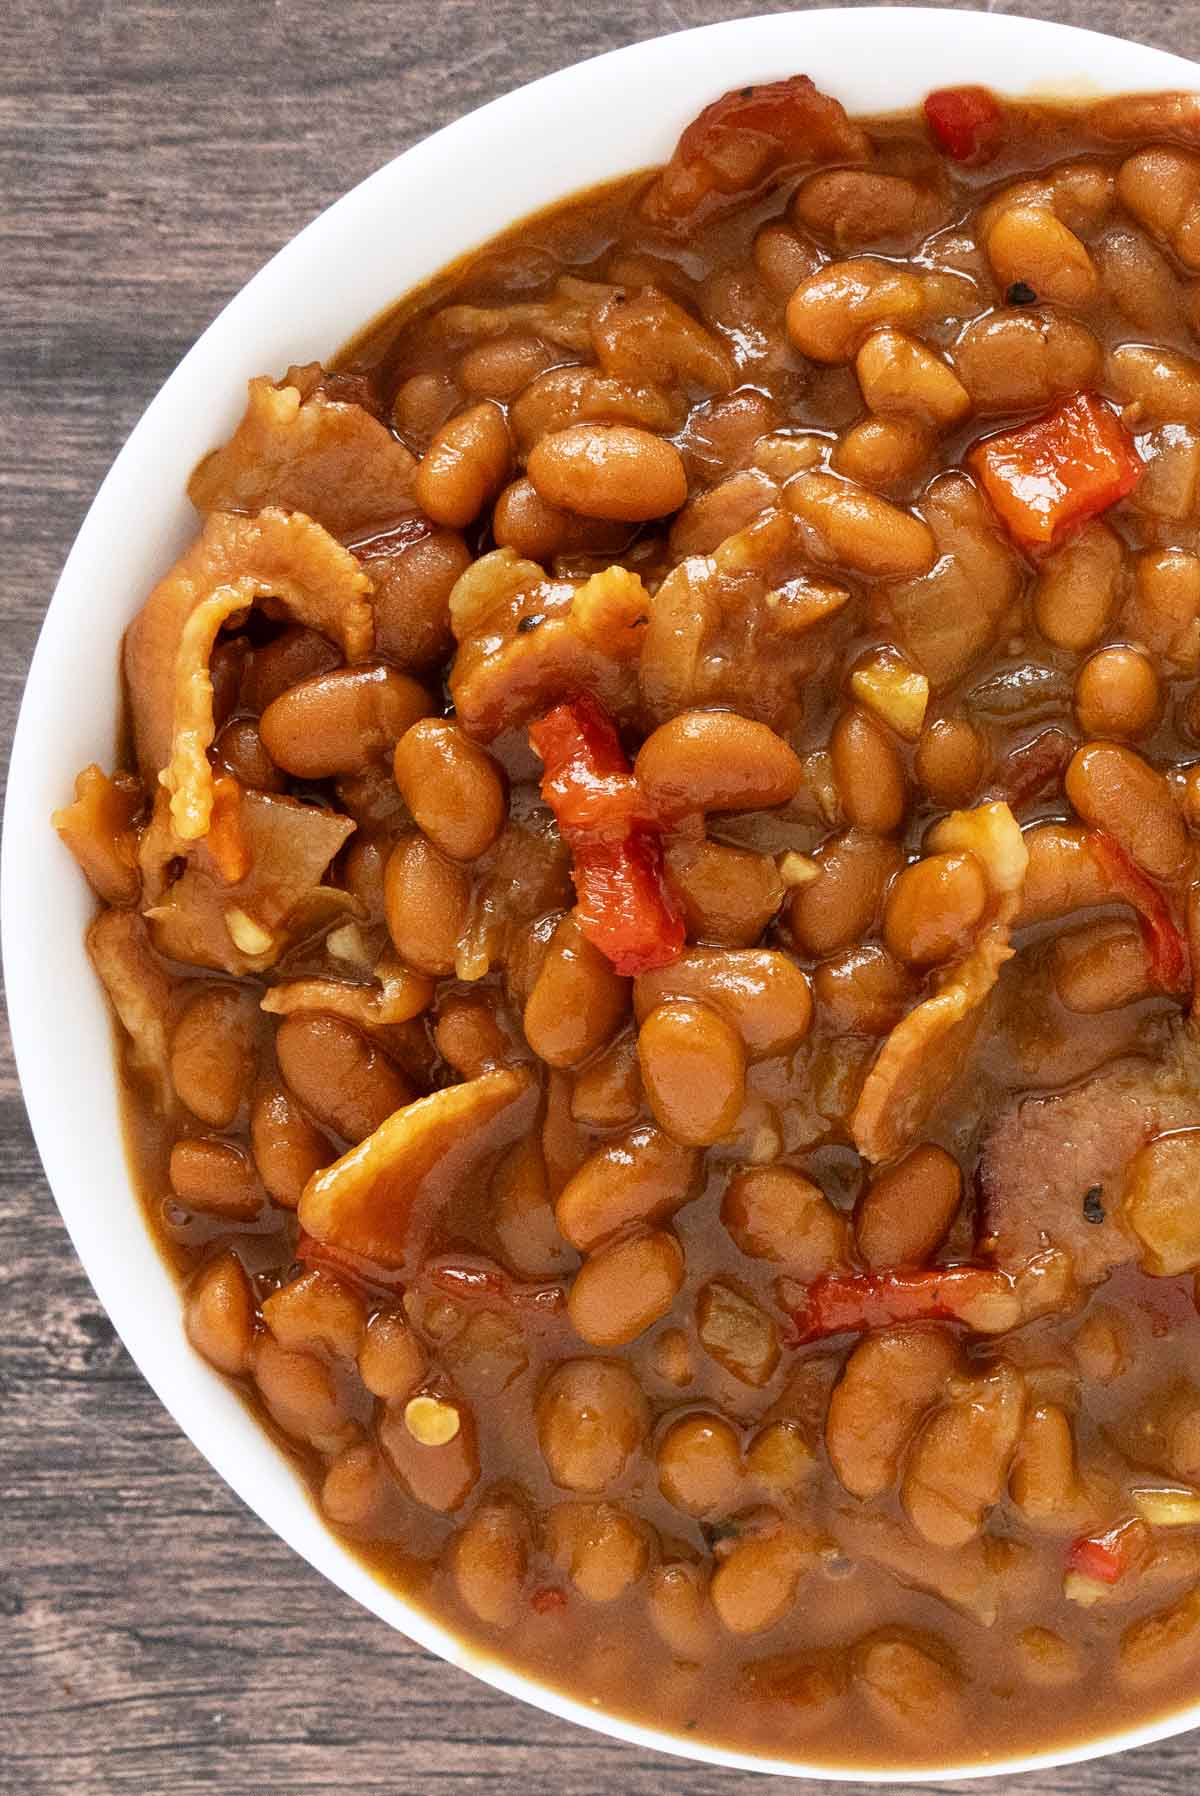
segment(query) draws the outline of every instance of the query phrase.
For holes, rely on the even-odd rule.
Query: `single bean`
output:
[[[935,802],[949,808],[959,808],[965,805],[977,791],[986,769],[987,747],[979,731],[965,719],[941,718],[926,725],[918,739],[914,760],[914,771],[918,783]]]
[[[414,724],[397,743],[394,756],[394,774],[398,788],[419,827],[440,851],[456,860],[471,861],[485,852],[498,839],[507,818],[506,792],[502,775],[494,759],[450,720],[427,717]]]
[[[371,1318],[358,1351],[358,1371],[364,1385],[374,1396],[387,1400],[406,1399],[415,1392],[425,1375],[426,1363],[423,1348],[402,1314],[384,1309]]]
[[[632,1122],[640,1111],[642,1091],[635,1036],[627,1031],[615,1040],[575,1076],[571,1100],[571,1114],[577,1122],[600,1128],[623,1126]]]
[[[870,411],[878,415],[914,418],[939,431],[947,430],[965,418],[971,410],[971,396],[948,364],[920,340],[890,326],[871,333],[857,354],[855,367],[864,399]]]
[[[314,676],[290,688],[270,703],[260,719],[261,737],[274,762],[294,777],[312,780],[363,772],[391,755],[400,737],[419,718],[428,716],[435,709],[429,693],[418,682],[392,668],[380,665],[371,667],[342,668]]]
[[[511,333],[477,344],[464,354],[458,365],[458,381],[467,393],[503,401],[511,399],[552,363],[555,355],[538,338]]]
[[[256,1008],[253,997],[228,986],[203,989],[189,1001],[172,1033],[170,1055],[171,1080],[177,1096],[200,1120],[219,1130],[231,1126],[248,1095],[253,1076]]]
[[[314,630],[295,625],[286,628],[268,642],[254,648],[242,676],[240,702],[246,710],[259,715],[286,690],[310,678],[338,667],[342,656],[334,644]]]
[[[361,1030],[342,1017],[319,1013],[297,1013],[282,1020],[276,1035],[276,1051],[283,1080],[311,1117],[347,1141],[357,1143],[373,1132],[390,1114],[412,1102],[417,1093],[410,1082]]]
[[[1168,880],[1178,875],[1188,859],[1189,845],[1186,827],[1174,804],[1167,780],[1127,746],[1094,741],[1077,750],[1067,769],[1064,784],[1071,804],[1088,825],[1111,833],[1137,864],[1154,877]]]
[[[578,1358],[556,1366],[538,1396],[535,1413],[539,1446],[553,1482],[562,1489],[585,1494],[598,1494],[615,1485],[643,1444],[649,1428],[649,1409],[641,1387],[629,1367],[620,1362]]]
[[[871,930],[879,913],[888,882],[901,865],[903,857],[898,845],[869,831],[850,830],[828,838],[813,856],[820,870],[819,877],[796,888],[791,895],[789,919],[793,933],[802,950],[813,956],[826,956],[857,943]]]
[[[665,1221],[692,1198],[699,1157],[695,1150],[676,1143],[654,1126],[642,1123],[599,1148],[587,1158],[560,1191],[555,1212],[558,1229],[568,1242],[582,1252],[591,1252],[631,1223],[657,1223]]]
[[[1051,976],[1059,1001],[1074,1014],[1092,1015],[1115,1008],[1145,996],[1153,988],[1142,931],[1124,922],[1095,923],[1056,938],[1051,953]]]
[[[875,493],[824,471],[798,475],[784,486],[783,501],[798,521],[807,550],[817,559],[868,576],[909,578],[929,572],[937,556],[934,538],[929,526],[915,515],[889,503]]]
[[[686,1146],[706,1146],[727,1136],[738,1120],[745,1094],[746,1051],[737,1030],[721,1013],[701,1001],[683,998],[661,1003],[646,1016],[638,1035],[638,1053],[643,1085],[652,1114],[667,1135]]]
[[[542,437],[531,450],[528,462],[529,477],[538,494],[551,505],[588,517],[619,519],[634,522],[661,517],[680,508],[687,497],[687,480],[682,460],[674,446],[649,432],[627,425],[578,424]]]
[[[187,1208],[220,1216],[230,1221],[251,1221],[258,1215],[263,1203],[263,1193],[250,1158],[242,1148],[231,1142],[199,1137],[184,1137],[174,1143],[169,1160],[169,1180],[176,1197]]]
[[[310,1444],[327,1454],[351,1444],[360,1435],[345,1393],[328,1365],[309,1352],[289,1352],[278,1344],[270,1333],[257,1337],[253,1359],[253,1374],[262,1398],[273,1419],[287,1435]]]
[[[544,1062],[557,1068],[571,1068],[579,1065],[611,1040],[628,1013],[631,983],[614,972],[611,963],[584,935],[574,914],[567,914],[556,928],[524,1010],[524,1032],[531,1048]]]
[[[845,815],[850,824],[879,835],[888,835],[900,827],[904,817],[907,799],[906,778],[899,752],[886,730],[864,711],[853,706],[842,713],[834,727],[831,743],[834,776]]]
[[[252,1353],[256,1317],[254,1297],[245,1269],[232,1249],[227,1249],[202,1267],[190,1284],[184,1304],[184,1327],[192,1346],[222,1372],[235,1376],[247,1371]]]
[[[461,864],[444,858],[421,834],[411,834],[398,841],[387,862],[384,878],[385,911],[390,936],[399,956],[407,965],[438,978],[453,973],[458,946],[466,927],[471,897],[471,878]]]
[[[251,1149],[258,1174],[272,1201],[286,1208],[297,1209],[304,1186],[313,1175],[336,1158],[336,1149],[308,1118],[285,1086],[277,1080],[261,1079],[256,1087],[250,1122]]]
[[[483,1501],[450,1540],[448,1560],[458,1597],[478,1620],[493,1628],[509,1628],[515,1625],[524,1611],[523,1595],[531,1548],[529,1520],[520,1502],[499,1492]]]
[[[850,948],[821,963],[812,974],[815,999],[839,1034],[877,1036],[888,1034],[910,1007],[914,993],[913,981],[905,968],[883,947],[871,944]]]
[[[1152,660],[1137,649],[1116,646],[1099,649],[1082,665],[1076,678],[1074,704],[1080,728],[1089,736],[1134,739],[1151,731],[1161,709],[1161,689]]]
[[[856,1677],[869,1706],[887,1726],[922,1747],[943,1727],[959,1725],[958,1716],[962,1701],[961,1679],[942,1660],[910,1640],[884,1637],[860,1645],[855,1662]]]
[[[957,1162],[943,1148],[923,1143],[877,1174],[860,1198],[855,1209],[855,1237],[860,1256],[870,1268],[918,1266],[927,1262],[945,1241],[958,1213],[962,1195],[962,1176]]]
[[[665,822],[696,812],[742,811],[783,805],[794,796],[802,781],[802,765],[794,752],[769,726],[731,711],[683,711],[651,733],[637,755],[634,772],[653,807]]]
[[[214,766],[229,772],[244,788],[281,793],[286,788],[286,777],[272,760],[263,743],[257,722],[251,717],[234,717],[219,730],[213,745]]]
[[[656,1456],[659,1487],[667,1501],[687,1514],[698,1516],[729,1514],[736,1508],[743,1477],[741,1445],[737,1432],[723,1416],[694,1412],[669,1425],[659,1442]]]
[[[650,1557],[645,1529],[621,1509],[606,1503],[563,1503],[550,1509],[545,1519],[545,1544],[552,1561],[565,1571],[579,1593],[589,1601],[600,1603],[615,1601],[644,1576]]]
[[[979,1535],[986,1513],[1001,1497],[1024,1419],[1026,1386],[1020,1373],[1002,1361],[976,1378],[961,1380],[951,1392],[949,1400],[925,1425],[911,1452],[902,1490],[903,1505],[916,1531],[934,1547],[959,1548]]]
[[[955,365],[977,412],[1011,412],[1045,406],[1055,399],[1093,385],[1100,374],[1102,349],[1094,334],[1078,321],[1048,309],[1014,308],[994,311],[967,325],[954,351]]]
[[[831,466],[839,473],[865,487],[887,489],[913,479],[928,462],[933,446],[933,437],[926,426],[910,415],[863,418],[840,436],[831,456]]]
[[[713,1645],[713,1627],[708,1601],[706,1577],[701,1567],[685,1561],[657,1566],[649,1576],[647,1598],[651,1622],[659,1636],[676,1658],[693,1663],[700,1662],[711,1653]]]
[[[762,1632],[783,1620],[795,1603],[801,1577],[817,1561],[812,1534],[789,1523],[780,1522],[736,1542],[727,1556],[718,1564],[709,1589],[712,1604],[722,1625],[732,1634],[747,1635]]]
[[[360,552],[360,560],[372,581],[376,652],[397,666],[423,672],[438,667],[453,647],[449,605],[450,592],[473,559],[461,535],[450,530],[435,530],[390,550],[381,545],[379,554],[369,546]]]
[[[1039,1531],[1068,1532],[1087,1523],[1087,1498],[1079,1480],[1073,1429],[1069,1415],[1059,1404],[1036,1404],[1026,1417],[1010,1480],[1010,1495],[1029,1526]]]
[[[620,1346],[638,1337],[669,1311],[684,1279],[684,1254],[674,1235],[662,1230],[648,1230],[622,1238],[592,1254],[577,1273],[568,1296],[568,1312],[574,1330],[590,1345],[605,1347]]]
[[[1055,647],[1078,653],[1095,645],[1104,634],[1117,606],[1124,559],[1122,540],[1106,524],[1094,519],[1074,540],[1047,557],[1041,565],[1034,590],[1034,612],[1039,630]]]
[[[684,840],[667,848],[667,870],[681,904],[691,941],[717,946],[754,947],[781,905],[785,888],[774,859],[767,855],[706,839],[697,846]]]
[[[983,867],[973,854],[968,852],[929,854],[902,870],[891,883],[884,910],[883,929],[886,945],[897,958],[915,966],[936,965],[963,953],[969,945],[973,932],[988,908],[989,890]]]
[[[640,1025],[657,1005],[669,998],[699,999],[710,1004],[736,1025],[751,1060],[778,1054],[802,1040],[811,1026],[812,997],[806,976],[787,955],[777,950],[737,950],[688,948],[668,967],[636,977],[634,987],[635,1014]]]
[[[1084,244],[1046,205],[1015,205],[1000,212],[987,235],[986,251],[999,285],[1006,287],[1018,282],[1028,284],[1047,302],[1073,308],[1089,304],[1097,295],[1099,283],[1095,268]]]
[[[814,1181],[788,1167],[775,1165],[741,1168],[731,1178],[721,1201],[721,1221],[741,1251],[750,1257],[785,1263],[796,1278],[807,1282],[846,1265],[847,1229],[845,1220]]]
[[[438,524],[459,529],[471,524],[486,503],[501,489],[508,475],[512,458],[512,445],[503,411],[490,400],[484,400],[449,418],[435,433],[417,469],[416,490],[421,509]]]
[[[477,1483],[480,1473],[477,1431],[472,1409],[461,1397],[434,1397],[439,1421],[445,1412],[451,1412],[446,1424],[422,1439],[426,1432],[412,1405],[421,1403],[421,1396],[385,1402],[378,1430],[379,1442],[388,1461],[417,1503],[444,1515],[461,1509]],[[446,1439],[449,1426],[455,1429]]]
[[[361,1295],[332,1274],[315,1267],[274,1291],[262,1304],[262,1317],[281,1347],[289,1351],[317,1350],[348,1360],[356,1359],[366,1333],[366,1304]]]

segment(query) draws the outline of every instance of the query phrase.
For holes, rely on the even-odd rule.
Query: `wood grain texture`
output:
[[[762,1783],[622,1747],[522,1707],[428,1657],[338,1594],[245,1512],[182,1437],[129,1362],[79,1269],[43,1181],[4,1042],[0,1044],[0,1792],[37,1796],[358,1795],[747,1796]],[[665,30],[770,9],[763,0],[207,0],[7,0],[0,62],[0,734],[7,745],[38,623],[73,534],[108,463],[161,381],[228,296],[316,210],[411,141],[508,88],[582,57]],[[1194,1743],[1184,1740],[1094,1765],[1013,1780],[1029,1795],[1192,1791]],[[1193,0],[1026,0],[1023,10],[1123,33],[1200,57],[1200,10]]]

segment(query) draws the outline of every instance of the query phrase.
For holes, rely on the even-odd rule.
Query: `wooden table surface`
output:
[[[337,1593],[244,1510],[180,1434],[130,1363],[77,1264],[40,1173],[5,1042],[0,1047],[0,1792],[5,1796],[309,1796],[318,1790],[344,1796],[653,1796],[743,1796],[768,1787],[750,1775],[709,1770],[616,1744],[516,1704],[427,1656]],[[224,301],[314,212],[400,149],[486,99],[584,56],[675,28],[774,8],[765,0],[122,0],[6,0],[0,47],[0,732],[6,747],[40,618],[73,535],[110,460],[160,383]],[[1023,10],[1124,34],[1200,57],[1200,9],[1195,0],[1027,0]],[[1190,1792],[1195,1737],[1101,1763],[1011,1780],[1022,1792]]]

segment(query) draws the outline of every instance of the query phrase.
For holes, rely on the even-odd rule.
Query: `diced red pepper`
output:
[[[565,1591],[556,1586],[540,1586],[531,1593],[530,1605],[535,1613],[542,1615],[560,1612],[567,1607],[568,1599]]]
[[[1132,1518],[1116,1525],[1103,1533],[1078,1537],[1067,1550],[1066,1570],[1107,1585],[1114,1585],[1131,1572],[1138,1570],[1147,1562],[1152,1551],[1152,1535],[1146,1522],[1137,1518]]]
[[[991,1267],[963,1264],[954,1266],[827,1276],[805,1288],[804,1301],[794,1312],[798,1345],[837,1333],[858,1332],[908,1322],[940,1320],[958,1322],[983,1332],[996,1332],[1016,1324],[1020,1309],[1012,1277]]]
[[[331,1272],[363,1287],[390,1292],[394,1297],[403,1289],[397,1274],[344,1249],[319,1240],[302,1230],[299,1236],[296,1249],[296,1260],[309,1267]]]
[[[1155,883],[1136,866],[1114,837],[1094,829],[1087,834],[1087,846],[1116,893],[1136,911],[1143,938],[1150,977],[1156,987],[1171,996],[1181,996],[1191,988],[1190,958],[1186,938],[1174,920],[1168,901]]]
[[[422,1269],[420,1281],[465,1304],[486,1308],[508,1308],[530,1310],[549,1316],[561,1313],[566,1306],[566,1289],[561,1282],[526,1283],[518,1281],[490,1262],[440,1259],[428,1261]]]
[[[966,458],[1007,529],[1022,548],[1034,552],[1048,549],[1132,492],[1143,471],[1132,441],[1113,410],[1095,395],[1080,392],[1045,416],[1029,424],[983,439]]]
[[[745,195],[773,175],[812,161],[867,161],[872,150],[864,129],[849,119],[840,102],[819,91],[807,76],[797,75],[779,81],[731,90],[705,108],[682,134],[671,159],[643,198],[642,211],[654,223],[669,226],[691,218],[724,195]]]
[[[619,974],[633,975],[669,964],[680,954],[685,938],[685,924],[665,885],[660,831],[629,766],[612,721],[595,701],[586,696],[558,706],[529,727],[530,742],[546,764],[541,790],[572,850],[579,923],[586,937],[607,956]]]
[[[955,161],[964,162],[985,160],[998,147],[1002,133],[1003,111],[992,93],[983,86],[964,86],[933,91],[926,97],[923,109],[928,126],[940,148]]]

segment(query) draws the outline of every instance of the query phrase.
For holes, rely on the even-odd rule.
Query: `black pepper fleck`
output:
[[[1102,1187],[1098,1185],[1089,1189],[1083,1199],[1082,1212],[1085,1220],[1092,1224],[1103,1224],[1106,1219],[1106,1212],[1102,1200]]]
[[[1010,286],[1006,295],[1006,300],[1009,305],[1018,306],[1026,306],[1036,303],[1038,297],[1036,291],[1024,281],[1017,281]]]
[[[522,617],[518,622],[516,628],[518,634],[528,634],[534,630],[546,621],[544,614],[533,614]]]

